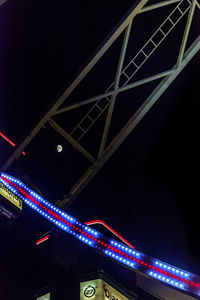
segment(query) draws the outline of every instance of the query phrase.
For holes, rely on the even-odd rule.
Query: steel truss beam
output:
[[[120,93],[145,84],[156,80],[171,74],[173,71],[173,69],[171,69],[171,70],[159,73],[154,75],[135,82],[119,88],[113,91],[108,92],[89,98],[86,99],[82,101],[58,110],[53,114],[56,115],[72,110],[85,105],[89,104],[98,100],[104,98],[114,95],[116,95]]]
[[[180,1],[176,0],[167,1],[143,8],[149,0],[142,0],[136,2],[125,18],[120,23],[115,29],[111,35],[106,39],[101,47],[77,76],[51,108],[18,147],[1,169],[6,170],[20,154],[24,149],[47,122],[89,160],[92,164],[86,171],[76,184],[72,188],[70,192],[60,205],[64,206],[66,203],[70,204],[103,166],[126,138],[151,108],[173,81],[189,62],[199,49],[199,36],[197,39],[184,54],[187,41],[195,8],[198,3],[194,0],[184,0]],[[107,100],[107,115],[98,156],[97,160],[85,149],[81,145],[79,141],[74,139],[71,134],[67,133],[59,124],[52,119],[53,116],[76,108],[92,102],[98,101],[103,98]],[[63,108],[59,109],[61,105],[65,102],[73,91],[106,52],[115,41],[124,32],[124,39],[122,45],[114,82],[109,87],[106,92],[96,96]],[[188,17],[179,52],[177,63],[172,69],[143,79],[132,83],[127,84],[135,73],[128,78],[126,70],[130,64],[134,64],[137,71],[156,49],[165,38],[171,31],[187,11],[189,11]],[[139,67],[134,60],[138,53],[128,65],[122,70],[126,53],[132,22],[135,16],[143,10],[148,10],[161,7],[161,6],[170,4],[178,2],[177,6],[151,37],[139,52],[143,54],[144,60]],[[132,88],[162,78],[163,79],[126,124],[119,132],[109,145],[106,145],[107,138],[116,98],[118,94]],[[152,44],[154,48],[148,56],[145,52],[145,48],[148,43]],[[168,20],[171,24],[171,28],[165,33],[162,26]],[[158,32],[162,34],[161,40],[156,44],[153,38]],[[126,76],[128,80],[119,88],[119,82],[122,75]],[[172,21],[171,17],[175,11],[179,11],[180,15],[176,21]],[[187,3],[188,7],[183,12],[179,6],[183,2]],[[88,131],[81,128],[80,123],[76,126],[82,129],[84,134]]]
[[[100,147],[99,152],[98,158],[99,160],[102,156],[106,143],[107,138],[112,116],[116,98],[116,92],[118,88],[121,74],[123,66],[129,38],[132,24],[132,22],[130,22],[126,29],[122,46],[121,51],[120,57],[119,59],[118,66],[114,83],[114,87],[113,90],[114,92],[111,98],[110,104],[108,108],[108,111],[106,120],[104,130]]]
[[[165,76],[165,77],[158,85],[151,94],[144,102],[131,118],[129,120],[117,135],[107,147],[102,158],[93,165],[89,167],[87,171],[83,175],[73,188],[72,188],[70,194],[65,198],[61,206],[64,207],[70,205],[72,201],[74,201],[79,194],[87,185],[96,174],[104,165],[118,148],[128,136],[137,125],[143,118],[166,90],[176,78],[200,49],[200,36],[199,36],[186,52],[184,56],[182,61],[177,68],[174,68],[174,72],[169,75]]]
[[[50,117],[48,121],[52,128],[53,128],[60,134],[69,142],[79,151],[91,162],[94,163],[96,162],[96,159],[87,151],[79,144],[73,139],[71,137],[62,127],[53,120]]]
[[[3,166],[2,169],[5,170],[12,164],[15,159],[19,157],[20,154],[23,150],[32,140],[36,135],[48,121],[49,119],[56,111],[66,100],[73,91],[76,88],[89,72],[96,64],[105,53],[131,22],[141,9],[149,0],[138,0],[129,11],[128,15],[124,17],[114,30],[111,35],[108,36],[104,41],[100,49],[94,55],[90,60],[88,64],[84,67],[65,91],[54,104],[50,109],[43,117],[29,134],[21,143]]]
[[[142,8],[140,12],[141,13],[149,11],[162,7],[172,4],[182,1],[180,0],[170,0],[168,1],[163,1],[159,3],[147,6]]]

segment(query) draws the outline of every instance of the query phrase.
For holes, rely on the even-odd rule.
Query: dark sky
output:
[[[199,120],[198,116],[199,108],[198,94],[199,70],[199,56],[194,58],[151,111],[122,145],[95,178],[68,209],[69,212],[82,221],[94,219],[102,219],[133,243],[138,250],[190,271],[198,273],[200,261],[198,239],[198,207]],[[22,139],[75,74],[133,3],[132,1],[54,1],[8,0],[0,9],[0,95],[1,99],[0,122],[0,130],[17,143]],[[21,176],[21,170],[25,170],[47,199],[54,202],[64,195],[82,174],[87,162],[47,125],[26,150],[27,154],[26,158],[20,158],[9,171],[16,176]],[[51,226],[29,209],[25,209],[22,217],[13,226],[8,233],[1,229],[1,237],[6,242],[1,251],[5,257],[8,247],[18,252],[33,251],[31,247],[36,237]],[[72,102],[103,91],[112,81],[121,39],[97,67],[88,79],[73,96]],[[134,39],[130,39],[130,49],[127,54],[127,61],[157,27],[167,12],[162,9],[160,14],[148,14],[134,23],[133,34]],[[152,61],[137,78],[148,75],[153,69],[155,73],[173,66],[175,60],[170,58],[177,42],[173,35],[161,47],[161,56],[153,56]],[[132,97],[137,97],[139,104],[146,91],[142,88],[137,90],[135,94],[127,93],[120,97],[113,118],[112,135],[122,126],[131,113]],[[0,139],[1,155],[0,162],[3,163],[13,150],[4,141]],[[61,121],[70,128],[74,122],[83,113],[78,111],[77,115],[73,114],[66,115]],[[64,146],[64,151],[60,154],[56,153],[55,147],[58,142]],[[96,136],[92,141],[86,138],[85,143],[94,150]],[[198,33],[197,16],[193,25],[193,37]],[[9,252],[15,265],[15,257]],[[25,260],[30,258],[27,253]],[[181,25],[177,30],[181,30]],[[16,243],[20,239],[21,243]]]

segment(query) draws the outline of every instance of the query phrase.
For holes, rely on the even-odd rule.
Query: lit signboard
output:
[[[46,294],[42,296],[41,295],[38,299],[37,297],[37,300],[50,300],[50,293],[49,293],[47,294]]]
[[[129,300],[129,299],[117,290],[103,280],[101,279],[96,279],[94,280],[83,282],[80,283],[80,300]]]
[[[1,195],[5,198],[16,207],[21,210],[22,210],[22,200],[13,193],[8,189],[1,183],[0,184],[0,195]]]

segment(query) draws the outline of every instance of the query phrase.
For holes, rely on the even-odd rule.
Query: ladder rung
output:
[[[94,122],[94,118],[93,120],[88,114],[87,117],[87,118],[91,120],[93,122]]]
[[[105,98],[107,99],[110,104],[111,100],[106,96]],[[109,104],[108,104],[104,107],[106,108]]]
[[[142,50],[141,49],[141,54],[142,52],[147,59],[148,55]]]
[[[178,7],[177,8],[180,12],[182,16],[183,14],[182,10]]]
[[[86,131],[79,125],[76,127],[79,128],[84,132]]]
[[[103,111],[101,107],[97,104],[95,106],[102,112]]]
[[[157,44],[151,39],[150,38],[150,42],[152,42],[152,43],[156,48],[157,46]]]
[[[174,25],[176,24],[170,19],[172,18],[168,18],[169,21]]]
[[[138,65],[133,61],[132,62],[135,66],[138,70],[139,69]],[[138,54],[139,54],[139,53],[138,52]]]
[[[164,37],[166,35],[161,28],[159,29],[160,31],[163,35]]]
[[[128,80],[129,78],[129,77],[125,72],[124,70],[123,72],[121,73],[125,75]]]

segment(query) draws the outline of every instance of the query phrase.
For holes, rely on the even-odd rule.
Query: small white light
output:
[[[61,145],[57,145],[56,150],[57,148],[57,152],[62,152],[63,148]]]

